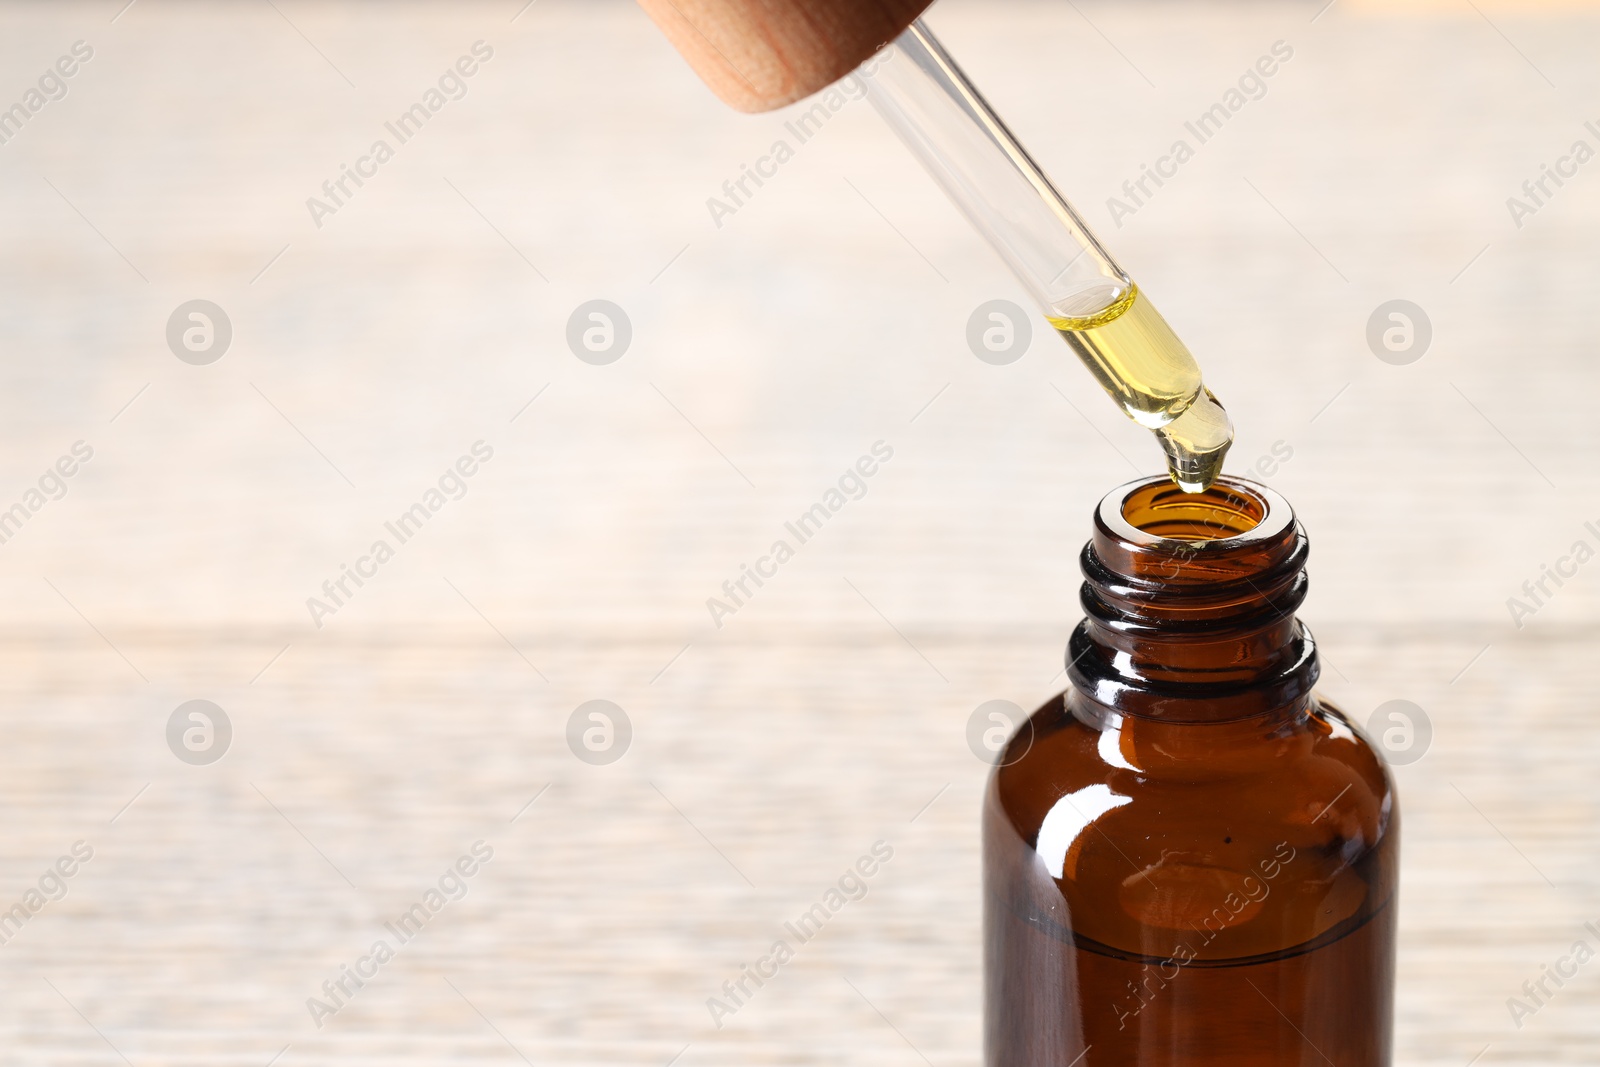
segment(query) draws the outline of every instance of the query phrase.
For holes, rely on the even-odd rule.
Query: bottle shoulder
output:
[[[1394,888],[1398,813],[1392,778],[1374,749],[1340,710],[1313,697],[1283,717],[1222,723],[1173,724],[1076,713],[1065,695],[1044,704],[1017,732],[991,775],[985,811],[986,860],[991,876],[1056,909],[1059,895],[1075,935],[1126,948],[1147,943],[1152,929],[1184,930],[1229,919],[1206,948],[1220,957],[1250,956],[1257,947],[1309,939],[1383,907]]]
[[[1021,724],[1000,754],[991,773],[990,791],[1023,837],[1034,837],[1047,815],[1064,796],[1103,796],[1113,808],[1135,803],[1161,806],[1200,802],[1210,811],[1250,802],[1254,817],[1304,825],[1351,812],[1379,816],[1383,807],[1394,808],[1394,784],[1388,768],[1361,730],[1337,707],[1315,696],[1281,717],[1214,723],[1161,723],[1108,714],[1100,717],[1073,712],[1067,692],[1050,699]]]

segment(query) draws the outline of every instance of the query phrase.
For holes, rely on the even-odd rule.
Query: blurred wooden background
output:
[[[0,1064],[977,1063],[979,1052],[977,804],[985,769],[965,743],[967,719],[984,700],[1034,706],[1055,690],[1093,504],[1160,458],[1044,329],[1010,366],[980,363],[964,338],[978,304],[1023,296],[863,103],[848,103],[718,227],[706,202],[772,148],[796,113],[743,118],[718,106],[630,3],[212,4],[107,2],[0,6],[0,105],[18,101],[79,40],[94,53],[0,150],[1,510],[81,440],[94,456],[0,548],[5,743],[0,746],[0,911],[11,908],[80,839],[94,854],[0,951]],[[1590,1063],[1600,1031],[1600,964],[1590,963],[1519,1028],[1506,1004],[1600,920],[1593,682],[1600,564],[1584,564],[1518,629],[1506,602],[1600,523],[1593,424],[1600,163],[1586,162],[1517,226],[1506,203],[1600,125],[1600,18],[1589,4],[945,2],[929,21],[1191,345],[1240,429],[1235,470],[1292,449],[1268,480],[1294,502],[1314,541],[1308,620],[1326,652],[1324,691],[1363,722],[1386,700],[1412,700],[1432,723],[1428,751],[1397,771],[1406,813],[1398,1052],[1409,1065]],[[880,838],[895,851],[868,889],[719,1030],[705,1005]],[[854,500],[719,630],[705,605],[878,440],[895,453]],[[481,838],[494,858],[321,1029],[306,1005]],[[479,440],[494,458],[319,629],[305,606]],[[1293,56],[1136,214],[1115,226],[1106,206],[1279,40]],[[225,709],[233,739],[219,763],[191,767],[167,749],[168,717],[193,698]],[[633,739],[620,761],[592,767],[568,748],[568,717],[596,698],[625,708]],[[168,317],[195,298],[225,309],[233,341],[216,363],[190,366],[168,350]],[[582,363],[564,340],[573,310],[596,298],[624,308],[633,340],[616,363]],[[1417,362],[1390,366],[1367,347],[1368,317],[1395,298],[1425,309],[1433,341]],[[480,41],[493,53],[412,139],[397,145],[385,130]],[[382,137],[396,151],[318,227],[305,203]]]

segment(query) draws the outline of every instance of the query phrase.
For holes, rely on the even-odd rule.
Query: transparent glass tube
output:
[[[1155,432],[1165,452],[1172,477],[1185,491],[1200,492],[1214,481],[1232,439],[1231,421],[1203,382],[1197,362],[1138,287],[1096,239],[922,21],[918,20],[860,70],[870,101],[978,231],[988,241],[1106,391],[1131,418]]]

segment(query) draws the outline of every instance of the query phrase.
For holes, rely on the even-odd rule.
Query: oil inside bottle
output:
[[[1100,306],[1089,313],[1052,315],[1049,319],[1130,418],[1155,432],[1167,457],[1170,477],[1186,492],[1204,492],[1219,475],[1233,436],[1231,422],[1222,406],[1203,383],[1200,368],[1190,352],[1135,284],[1127,282],[1125,287],[1111,287],[1085,295],[1084,302]]]

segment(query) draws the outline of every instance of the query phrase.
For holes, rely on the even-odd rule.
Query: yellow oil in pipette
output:
[[[1209,487],[1220,472],[1233,438],[1231,423],[1224,410],[1204,385],[1199,367],[1189,350],[1131,281],[1120,293],[1108,290],[1109,302],[1089,314],[1047,317],[1102,385],[1132,419],[1153,430],[1166,453],[1170,476],[1183,490],[1196,493]]]
[[[1154,432],[1163,447],[1173,480],[1187,492],[1203,492],[1216,479],[1233,438],[1227,413],[1204,385],[1198,365],[1184,345],[1095,237],[920,19],[896,38],[893,62],[878,63],[863,77],[872,103],[1046,311],[1046,315],[1125,413]]]

